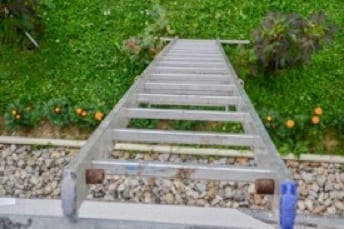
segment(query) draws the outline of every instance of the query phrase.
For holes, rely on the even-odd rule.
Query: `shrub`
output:
[[[160,52],[164,45],[164,42],[159,37],[168,34],[172,34],[175,32],[170,29],[169,22],[165,8],[157,4],[155,4],[151,10],[147,12],[152,18],[152,23],[148,25],[142,33],[136,36],[132,37],[125,41],[124,46],[127,51],[131,54],[131,59],[136,62],[141,60],[145,64],[147,64],[153,59],[156,54]]]
[[[281,153],[293,153],[298,155],[302,153],[307,153],[322,152],[323,149],[321,145],[321,131],[324,126],[322,122],[323,117],[322,116],[323,112],[322,108],[318,106],[313,109],[313,112],[309,112],[309,114],[293,114],[292,117],[282,117],[277,111],[265,110],[262,111],[264,124],[278,148]]]
[[[88,106],[86,104],[82,105],[81,104],[73,107],[74,108],[70,110],[70,116],[71,122],[85,126],[93,126],[93,127],[97,125],[105,118],[105,113],[102,111],[104,110],[102,107]]]
[[[7,129],[12,130],[21,127],[27,127],[31,128],[35,126],[40,120],[42,116],[40,112],[39,113],[40,108],[39,106],[33,107],[30,105],[26,105],[26,106],[17,100],[13,103],[9,104],[5,113],[5,117],[6,125]]]
[[[60,126],[64,126],[70,124],[71,120],[70,116],[70,112],[71,106],[70,101],[66,98],[61,98],[57,99],[52,99],[46,104],[44,108],[45,110],[45,115],[48,119],[50,121],[55,124]]]
[[[315,13],[311,14],[307,19],[296,13],[289,13],[284,15],[279,12],[270,12],[263,20],[262,24],[258,28],[253,31],[252,36],[254,48],[253,48],[257,58],[257,64],[264,73],[272,73],[284,68],[289,67],[300,66],[310,62],[311,55],[322,49],[323,45],[330,43],[333,35],[335,31],[335,27],[327,22],[324,12]]]

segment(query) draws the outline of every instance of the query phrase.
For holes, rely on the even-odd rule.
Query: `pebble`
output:
[[[308,199],[306,199],[305,202],[306,209],[309,209],[307,210],[312,211],[313,209],[313,204],[314,204],[312,200]]]
[[[175,200],[175,199],[173,195],[174,194],[169,193],[165,195],[165,200],[167,204],[174,204]]]
[[[311,184],[314,180],[314,178],[313,174],[309,173],[304,173],[302,174],[302,178],[307,184]]]
[[[106,176],[104,184],[90,186],[90,191],[87,199],[101,199],[109,201],[121,201],[170,204],[193,205],[209,207],[223,207],[263,209],[269,209],[267,196],[255,194],[255,184],[245,182],[205,181],[182,180],[176,179],[172,180],[136,177]],[[62,178],[63,168],[73,156],[77,155],[77,151],[63,148],[50,148],[34,150],[29,146],[5,145],[0,145],[0,196],[9,196],[25,198],[58,198],[60,194],[60,183]],[[336,215],[344,216],[344,174],[341,169],[342,165],[334,163],[314,163],[294,161],[287,161],[287,165],[299,186],[299,200],[297,206],[298,212],[302,213],[320,215]],[[224,158],[204,157],[198,158],[193,156],[168,154],[131,154],[118,151],[114,154],[116,158],[125,159],[156,160],[177,163],[192,163],[224,165],[229,164],[253,166],[255,161],[247,158]]]
[[[255,184],[250,184],[248,189],[248,193],[251,194],[255,194]]]
[[[302,211],[304,211],[306,207],[305,202],[301,200],[299,201],[298,202],[298,209]]]

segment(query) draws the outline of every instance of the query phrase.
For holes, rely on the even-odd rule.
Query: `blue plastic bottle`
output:
[[[297,187],[296,183],[292,181],[288,182],[285,182],[281,184],[280,188],[281,192],[280,199],[280,228],[283,229],[293,229],[294,227],[295,220],[296,214],[296,206],[298,198]]]

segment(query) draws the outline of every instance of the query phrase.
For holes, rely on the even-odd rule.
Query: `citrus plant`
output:
[[[40,121],[41,117],[39,111],[39,106],[35,107],[33,107],[30,105],[25,106],[25,105],[21,103],[18,100],[8,105],[7,110],[4,116],[5,116],[6,126],[9,130],[12,130],[21,127],[28,127],[30,128],[35,126]]]
[[[264,121],[265,128],[266,127],[275,143],[276,143],[281,153],[293,153],[297,155],[304,153],[308,153],[316,151],[322,151],[320,137],[321,139],[321,131],[323,127],[322,120],[323,110],[320,106],[313,108],[313,112],[309,112],[308,114],[295,114],[291,117],[286,118],[281,116],[277,111],[262,111],[265,116]]]
[[[46,104],[44,108],[45,110],[45,114],[49,121],[50,121],[54,124],[61,126],[69,125],[71,121],[70,116],[70,112],[71,106],[70,101],[66,98],[60,98],[58,99],[52,99]]]

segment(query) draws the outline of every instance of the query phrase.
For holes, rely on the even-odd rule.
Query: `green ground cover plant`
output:
[[[327,19],[337,25],[339,30],[334,36],[332,45],[323,47],[321,51],[312,56],[310,64],[291,69],[279,69],[276,77],[267,77],[262,73],[255,75],[250,74],[249,56],[243,51],[232,46],[226,47],[226,51],[240,77],[245,81],[245,89],[281,152],[293,151],[300,154],[307,151],[317,153],[322,152],[344,154],[343,150],[344,72],[342,65],[344,58],[344,34],[343,30],[344,18],[340,11],[344,6],[344,2],[335,0],[305,1],[297,0],[293,1],[263,0],[241,1],[237,0],[229,1],[222,0],[214,1],[191,0],[187,1],[159,1],[160,5],[164,8],[157,17],[152,14],[156,1],[129,1],[121,0],[114,2],[104,1],[77,0],[73,1],[54,1],[47,7],[40,9],[38,13],[45,33],[37,37],[40,49],[4,44],[0,45],[0,116],[6,116],[15,126],[36,125],[35,117],[48,118],[45,109],[50,100],[68,99],[70,106],[68,118],[71,123],[88,125],[80,115],[84,110],[92,123],[96,126],[95,113],[106,114],[122,96],[145,67],[157,50],[151,50],[149,57],[144,57],[144,61],[134,61],[132,53],[128,52],[125,45],[129,38],[142,39],[137,42],[141,47],[145,36],[160,18],[164,32],[157,29],[159,33],[177,35],[184,38],[214,38],[251,39],[251,32],[259,26],[269,11],[283,14],[294,12],[306,17],[322,10],[326,15]],[[32,107],[32,119],[25,113],[25,120],[16,120],[12,113],[13,106],[22,112],[28,107]],[[323,111],[318,124],[313,124],[314,109],[319,106]],[[267,116],[271,116],[278,127],[278,131],[269,127],[270,122],[265,121]],[[153,46],[144,46],[145,50],[161,48],[161,44]],[[295,125],[292,129],[286,126],[287,120],[293,120]],[[249,44],[244,50],[253,49]],[[151,36],[155,42],[155,36]]]

